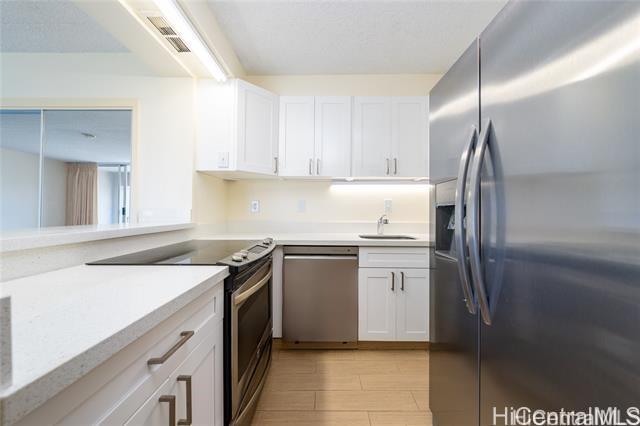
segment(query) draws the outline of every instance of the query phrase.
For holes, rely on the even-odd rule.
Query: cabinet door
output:
[[[359,340],[368,341],[391,341],[395,339],[396,321],[396,308],[395,295],[399,290],[393,278],[396,273],[395,269],[379,268],[360,268],[358,280]]]
[[[314,97],[302,96],[287,96],[280,98],[279,151],[278,159],[280,176],[307,176],[315,174],[314,131]]]
[[[428,177],[428,97],[393,97],[392,102],[392,112],[393,116],[392,127],[392,175],[406,177]]]
[[[352,170],[354,176],[388,176],[391,172],[391,152],[392,126],[391,97],[354,97],[353,124],[353,149]]]
[[[351,175],[351,108],[352,98],[347,96],[326,96],[315,98],[315,175],[330,177],[345,177]]]
[[[277,151],[277,136],[278,112],[277,95],[243,81],[238,80],[237,104],[238,112],[237,120],[238,156],[238,170],[266,174],[276,174]]]
[[[216,325],[216,331],[203,341],[136,412],[125,424],[130,425],[172,425],[170,411],[172,404],[175,410],[175,420],[188,419],[188,387],[191,387],[192,424],[206,426],[210,425],[223,426],[223,416],[222,337],[222,322]],[[173,402],[160,399],[163,397],[173,398]]]
[[[398,341],[428,341],[429,333],[429,269],[400,269],[395,273],[398,279],[396,305],[397,334],[396,337]]]

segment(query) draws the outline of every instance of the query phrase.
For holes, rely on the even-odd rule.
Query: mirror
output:
[[[2,169],[0,179],[0,201],[1,217],[0,230],[42,227],[129,223],[130,202],[132,119],[130,110],[50,109],[0,109],[0,157]]]

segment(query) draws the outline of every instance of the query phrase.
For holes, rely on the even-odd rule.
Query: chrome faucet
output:
[[[384,225],[389,223],[389,221],[386,214],[384,214],[378,219],[377,224],[377,233],[378,235],[382,235],[383,233],[383,227]]]

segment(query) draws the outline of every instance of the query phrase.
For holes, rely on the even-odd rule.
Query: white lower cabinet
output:
[[[397,271],[400,275],[400,290],[397,294],[396,303],[396,340],[407,341],[427,341],[429,336],[429,269],[402,269]]]
[[[392,279],[393,269],[379,268],[360,268],[359,273],[358,284],[359,288],[358,292],[359,332],[359,340],[394,340],[396,333],[396,300],[395,289],[392,289]]]
[[[193,351],[181,365],[170,376],[165,382],[135,413],[125,424],[130,425],[168,425],[173,426],[177,424],[192,425],[221,425],[223,420],[222,415],[223,406],[222,371],[222,346],[216,343],[216,337],[213,333]]]
[[[414,259],[414,264],[427,266],[429,253],[426,249],[406,248],[360,248],[359,289],[359,341],[429,341],[429,269],[425,267],[390,267],[395,259],[397,263],[400,263],[395,256],[401,256],[406,260],[405,264],[412,264],[408,259]],[[362,267],[373,263],[386,267]]]
[[[19,426],[31,426],[47,424],[72,425],[170,425],[186,424],[223,426],[223,283],[217,285],[130,344],[98,367],[58,394],[18,422]],[[175,410],[175,423],[172,422],[171,407]],[[191,417],[187,411],[190,405]]]

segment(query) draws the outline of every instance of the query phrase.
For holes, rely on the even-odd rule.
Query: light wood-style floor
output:
[[[353,426],[378,425],[419,426],[432,425],[431,415],[428,411],[428,352],[424,350],[281,350],[275,349],[271,368],[253,421],[253,425],[310,425]]]

